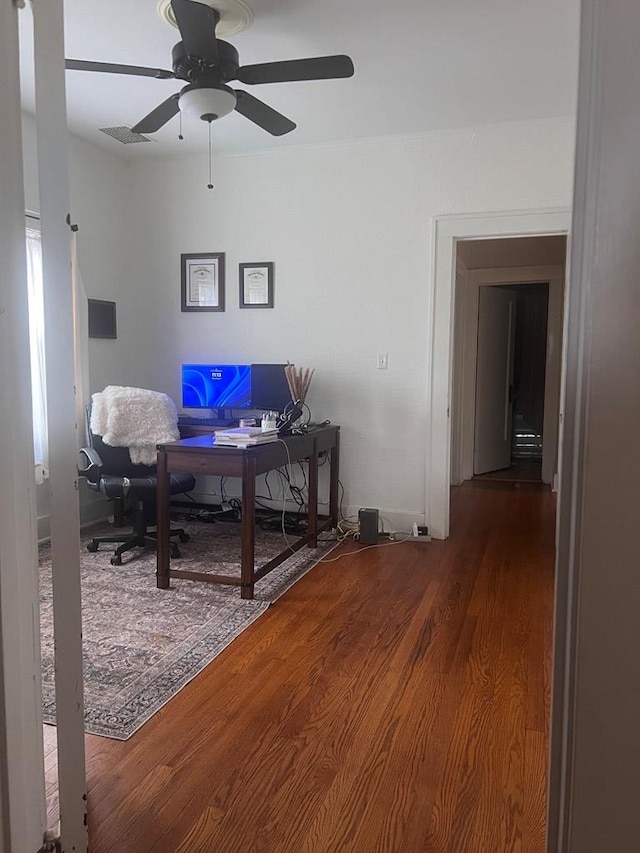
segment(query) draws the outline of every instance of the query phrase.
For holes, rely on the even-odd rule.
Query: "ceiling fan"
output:
[[[172,71],[147,67],[68,59],[64,61],[67,69],[184,80],[187,85],[161,103],[131,129],[134,133],[145,134],[157,131],[179,112],[194,114],[209,123],[235,110],[274,136],[283,135],[295,129],[295,123],[246,91],[231,88],[226,84],[235,80],[246,85],[282,82],[343,78],[352,76],[355,70],[352,61],[346,54],[240,66],[238,52],[231,44],[216,37],[216,27],[220,19],[220,12],[198,0],[171,0],[171,7],[182,39],[172,49]]]

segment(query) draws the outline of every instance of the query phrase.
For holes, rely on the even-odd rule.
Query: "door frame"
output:
[[[3,260],[0,277],[0,468],[3,477],[0,495],[0,850],[35,851],[42,847],[46,824],[39,629],[39,610],[33,443],[32,437],[28,331],[27,274],[24,222],[25,211],[20,101],[18,11],[15,3],[0,3],[0,68],[3,84],[0,90],[0,107],[3,117],[3,156],[0,161],[0,250]]]
[[[42,248],[46,343],[46,374],[50,485],[50,513],[58,782],[60,814],[59,847],[62,853],[85,853],[88,849],[83,682],[80,551],[77,452],[84,424],[77,422],[74,331],[74,302],[71,272],[70,192],[65,84],[64,16],[63,0],[32,3],[34,31],[34,61],[39,207],[42,225]]]
[[[425,493],[426,497],[425,513],[432,537],[443,539],[449,536],[452,439],[450,414],[453,382],[453,333],[455,306],[456,244],[458,240],[535,236],[566,235],[569,231],[571,215],[569,206],[519,211],[440,216],[432,218],[433,306],[429,324],[432,356],[427,397],[429,402],[430,430],[426,456]]]
[[[458,375],[453,398],[452,437],[452,484],[458,484],[473,477],[473,463],[479,292],[481,287],[506,285],[549,284],[544,405],[542,481],[550,485],[558,469],[557,464],[559,431],[560,385],[562,366],[563,310],[565,267],[558,265],[545,266],[467,270],[465,282],[459,282],[455,298],[460,301],[460,312],[456,312],[461,324],[453,330],[462,337],[454,359],[453,372]]]

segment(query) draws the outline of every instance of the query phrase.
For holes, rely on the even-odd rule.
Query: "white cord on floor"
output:
[[[333,562],[348,556],[352,556],[367,550],[378,548],[382,548],[401,544],[413,538],[412,534],[407,534],[404,539],[390,541],[385,543],[381,543],[373,545],[364,546],[354,551],[350,551],[333,558],[327,559],[321,559],[317,562]],[[344,541],[343,539],[338,541]]]

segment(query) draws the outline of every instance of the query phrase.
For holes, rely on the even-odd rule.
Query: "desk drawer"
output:
[[[230,455],[217,454],[213,455],[209,452],[174,452],[168,451],[166,455],[168,473],[174,472],[191,473],[195,475],[202,474],[213,474],[217,476],[226,476],[241,477],[243,469],[242,454]]]

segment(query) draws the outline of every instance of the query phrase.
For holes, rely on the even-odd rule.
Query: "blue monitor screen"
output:
[[[251,404],[251,369],[249,365],[213,364],[183,364],[182,369],[182,404],[184,408],[216,408],[239,409],[249,408]]]

